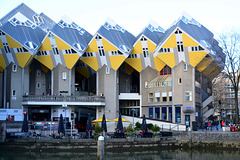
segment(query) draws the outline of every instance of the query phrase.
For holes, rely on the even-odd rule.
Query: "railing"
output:
[[[76,102],[105,102],[105,97],[91,96],[41,96],[33,95],[29,95],[27,96],[23,96],[23,102],[26,101],[59,101]]]

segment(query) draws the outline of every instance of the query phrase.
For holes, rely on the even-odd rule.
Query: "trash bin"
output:
[[[198,130],[197,123],[196,121],[192,121],[192,129],[193,131],[197,131]]]

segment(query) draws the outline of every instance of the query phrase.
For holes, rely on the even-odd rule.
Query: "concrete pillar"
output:
[[[102,136],[101,135],[98,139],[98,145],[97,149],[98,147],[97,152],[97,159],[99,160],[103,160],[104,158],[104,137]]]

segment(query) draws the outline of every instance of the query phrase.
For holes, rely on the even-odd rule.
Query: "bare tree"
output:
[[[219,43],[226,57],[224,65],[225,64],[223,72],[225,72],[225,73],[231,82],[232,86],[234,90],[235,108],[235,113],[236,123],[239,123],[239,119],[238,94],[239,89],[240,71],[240,33],[235,30],[230,31],[232,32],[224,33],[219,36]]]

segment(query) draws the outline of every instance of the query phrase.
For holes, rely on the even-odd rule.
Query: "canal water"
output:
[[[148,150],[142,149],[144,150],[140,150],[130,151],[132,150],[124,151],[105,151],[105,160],[240,160],[240,151],[233,151],[211,150],[161,150]],[[14,149],[10,151],[0,151],[0,160],[53,160],[96,160],[97,156],[96,152],[90,151],[68,151],[54,150],[50,152],[41,150],[37,151],[14,151]]]

